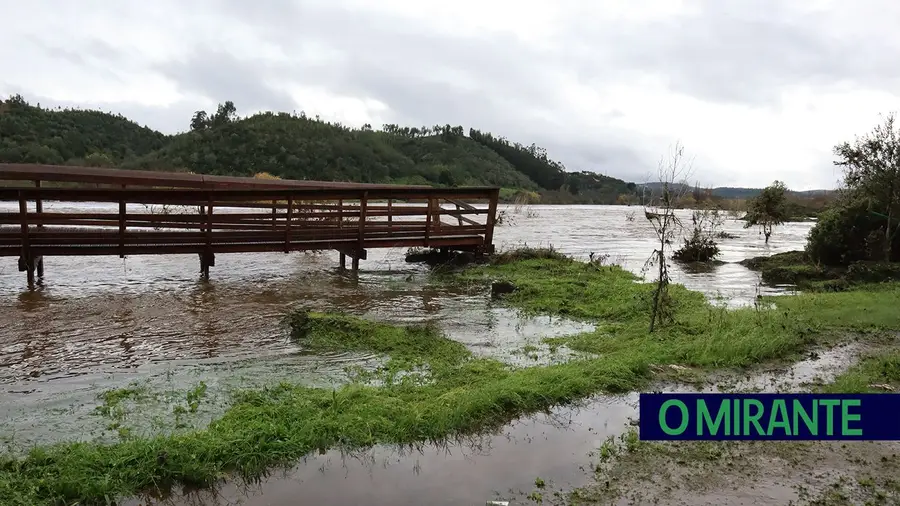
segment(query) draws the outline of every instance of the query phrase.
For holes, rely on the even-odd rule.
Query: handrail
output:
[[[33,287],[35,270],[42,277],[44,255],[117,255],[194,253],[200,255],[202,276],[208,277],[209,267],[215,265],[215,253],[260,252],[334,249],[340,252],[342,267],[346,256],[352,256],[354,272],[369,248],[414,246],[466,250],[480,253],[493,251],[493,235],[500,188],[490,187],[445,188],[372,185],[332,185],[320,188],[302,184],[276,185],[241,184],[236,188],[219,187],[139,188],[122,185],[117,188],[48,188],[35,179],[35,187],[0,187],[0,202],[18,203],[18,209],[0,206],[0,256],[19,256],[19,270],[28,272],[29,287]],[[52,201],[67,203],[89,202],[110,204],[97,209],[60,210],[60,206],[46,207],[42,204]],[[164,206],[164,213],[133,208],[139,205]],[[174,214],[168,206],[184,207],[188,212]],[[487,201],[487,208],[469,202]],[[0,180],[11,174],[0,171]],[[33,172],[19,174],[37,177]]]
[[[279,189],[218,189],[213,192],[217,202],[260,200],[286,200],[289,196],[296,200],[359,200],[365,192],[369,201],[393,199],[398,200],[422,200],[453,197],[457,200],[464,199],[489,200],[500,189],[491,187],[441,188],[399,188],[352,189],[336,188],[321,189],[303,188]],[[0,201],[14,201],[23,195],[28,201],[33,199],[79,202],[117,202],[123,198],[132,203],[170,203],[199,201],[208,194],[209,190],[199,189],[176,189],[54,188],[42,187],[38,188],[0,188]]]
[[[296,187],[319,188],[382,188],[390,185],[367,183],[297,180],[266,179],[247,177],[225,176],[163,171],[135,170],[59,165],[0,163],[0,180],[19,181],[46,181],[88,184],[102,184],[140,186],[168,186],[186,188],[211,188],[240,187],[273,188]],[[409,188],[430,188],[426,185],[404,185]]]

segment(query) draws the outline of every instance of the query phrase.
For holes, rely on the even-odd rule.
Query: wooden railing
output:
[[[343,267],[345,254],[352,257],[354,271],[368,248],[417,246],[491,252],[499,189],[493,188],[452,188],[383,187],[323,188],[286,187],[281,189],[180,189],[0,188],[0,256],[19,256],[19,269],[28,272],[29,286],[33,286],[35,269],[41,277],[45,255],[117,255],[199,253],[202,273],[206,277],[217,253],[255,252],[333,249],[341,252]],[[486,206],[475,206],[471,202],[486,202]]]

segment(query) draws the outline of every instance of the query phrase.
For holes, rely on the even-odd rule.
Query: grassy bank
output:
[[[531,313],[563,315],[597,324],[592,332],[547,341],[555,346],[565,345],[587,353],[583,358],[559,365],[514,368],[496,360],[474,357],[465,347],[428,326],[398,326],[342,315],[295,312],[288,319],[293,340],[310,351],[367,351],[389,357],[383,369],[334,391],[287,384],[239,393],[223,416],[205,429],[185,434],[129,439],[116,444],[74,443],[34,449],[26,456],[0,459],[0,498],[13,504],[97,503],[177,483],[206,486],[233,472],[251,479],[273,466],[288,465],[310,452],[339,446],[363,447],[378,443],[410,444],[440,440],[499,426],[518,416],[602,392],[634,391],[648,384],[657,364],[677,364],[699,368],[739,367],[791,356],[845,327],[860,330],[900,328],[900,289],[893,286],[877,291],[808,294],[773,299],[775,306],[728,310],[708,304],[702,295],[674,285],[671,289],[677,307],[676,322],[651,335],[647,333],[650,287],[620,268],[573,261],[552,253],[532,251],[501,256],[491,265],[473,266],[453,276],[453,282],[484,283],[503,279],[517,288],[505,297],[505,303]]]
[[[803,251],[790,251],[769,256],[757,257],[739,262],[744,266],[760,272],[763,281],[769,284],[793,284],[802,290],[825,291],[841,291],[861,285],[900,281],[900,263],[882,262],[855,262],[845,266],[826,266],[814,264]]]

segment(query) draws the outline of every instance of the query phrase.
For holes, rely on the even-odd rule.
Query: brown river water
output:
[[[177,395],[202,381],[208,386],[209,405],[200,409],[192,423],[200,425],[219,414],[230,389],[265,385],[283,379],[326,387],[347,380],[346,366],[377,364],[379,357],[354,354],[311,356],[289,341],[280,320],[290,307],[341,311],[392,322],[432,321],[474,351],[514,363],[529,360],[514,352],[549,335],[573,333],[590,327],[558,318],[524,318],[491,302],[488,286],[450,287],[430,283],[426,266],[404,263],[404,250],[369,250],[369,259],[361,262],[358,280],[338,271],[337,254],[219,254],[209,282],[200,280],[196,255],[117,257],[58,257],[45,259],[45,277],[36,290],[30,293],[13,257],[0,260],[0,442],[17,448],[60,440],[108,440],[104,421],[92,414],[100,391],[139,383]],[[532,490],[536,476],[563,485],[577,486],[587,478],[579,469],[590,465],[589,451],[598,447],[608,435],[618,433],[635,412],[637,396],[597,398],[586,405],[520,420],[499,432],[464,443],[405,454],[393,448],[376,448],[366,454],[343,458],[338,452],[313,457],[284,477],[268,479],[262,487],[246,492],[229,483],[213,496],[189,496],[203,504],[475,504]],[[638,274],[654,247],[654,234],[638,207],[606,206],[532,206],[525,209],[506,208],[508,223],[495,229],[495,243],[501,250],[521,245],[553,247],[570,255],[608,254],[611,260]],[[812,223],[791,223],[777,228],[768,246],[756,229],[742,229],[742,222],[728,220],[725,230],[739,237],[720,241],[722,264],[703,272],[686,272],[673,263],[673,279],[733,306],[749,303],[757,294],[790,293],[791,287],[758,287],[758,275],[734,262],[747,258],[802,248]],[[128,415],[148,432],[167,411],[144,408]]]

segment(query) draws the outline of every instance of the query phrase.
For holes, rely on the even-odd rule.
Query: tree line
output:
[[[613,203],[620,194],[636,191],[634,184],[588,172],[568,173],[562,164],[550,158],[546,150],[533,144],[525,145],[472,128],[467,131],[460,125],[439,125],[414,127],[386,124],[377,130],[368,124],[355,128],[298,113],[264,112],[241,118],[234,103],[226,100],[213,111],[197,111],[188,119],[186,132],[170,136],[139,125],[121,115],[91,110],[41,108],[18,95],[0,103],[0,162],[84,165],[245,176],[265,172],[282,178],[448,186],[499,186],[520,194],[548,194],[553,202]]]

